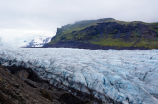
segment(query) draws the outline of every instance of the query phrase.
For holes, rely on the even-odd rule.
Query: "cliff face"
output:
[[[94,20],[75,22],[77,23],[67,25],[57,29],[57,31],[56,36],[54,36],[49,44],[44,45],[44,47],[57,47],[81,48],[85,48],[84,46],[86,45],[88,49],[88,47],[88,45],[93,48],[89,48],[90,49],[94,49],[98,48],[105,49],[157,49],[158,47],[158,23],[146,23],[137,21],[133,22],[128,22],[118,21],[110,18],[108,19],[104,19]],[[82,44],[78,47],[78,43]],[[76,43],[77,43],[77,44],[73,44]],[[67,44],[66,46],[64,45]]]

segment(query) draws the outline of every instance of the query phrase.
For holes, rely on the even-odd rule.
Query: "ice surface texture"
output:
[[[43,48],[29,49],[27,48],[9,49],[2,47],[0,49],[0,63],[6,66],[13,66],[11,65],[22,66],[28,68],[32,68],[40,77],[44,79],[48,79],[50,83],[61,88],[71,91],[71,88],[94,95],[96,98],[100,99],[104,102],[106,102],[108,97],[118,102],[121,102],[125,104],[158,104],[158,50],[115,50],[89,50],[79,49],[57,48],[46,48],[48,49]]]

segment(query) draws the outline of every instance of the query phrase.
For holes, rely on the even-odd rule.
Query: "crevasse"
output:
[[[79,91],[84,92],[88,94],[92,94],[95,97],[102,100],[103,102],[107,102],[108,98],[112,99],[115,101],[120,102],[126,104],[130,103],[131,104],[158,104],[158,50],[98,50],[89,50],[79,49],[57,48],[39,48],[33,49],[25,48],[9,49],[1,46],[0,51],[0,64],[7,66],[13,66],[11,65],[22,66],[28,68],[32,68],[41,78],[49,80],[50,84],[71,91],[71,87]]]

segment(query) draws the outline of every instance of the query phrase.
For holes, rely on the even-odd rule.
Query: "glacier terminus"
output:
[[[114,101],[119,102],[125,104],[158,104],[158,50],[87,50],[81,49],[59,48],[12,48],[0,47],[0,64],[7,66],[21,66],[26,68],[30,68],[42,78],[49,81],[49,83],[55,86],[69,91],[76,95],[76,93],[70,89],[74,89],[76,90],[93,96],[103,102],[107,103],[111,99]]]

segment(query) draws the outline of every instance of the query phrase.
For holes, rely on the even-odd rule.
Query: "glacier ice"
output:
[[[49,82],[55,86],[72,91],[68,88],[73,88],[82,92],[93,95],[104,102],[106,102],[107,97],[119,102],[126,104],[130,103],[131,104],[158,104],[158,50],[98,50],[88,50],[80,49],[58,48],[38,48],[34,49],[24,48],[16,48],[14,49],[10,48],[0,47],[0,64],[7,66],[13,66],[11,65],[22,66],[28,68],[32,68],[41,78],[49,80]]]

